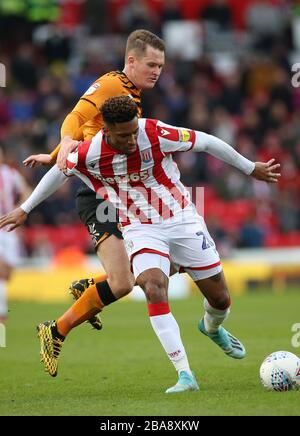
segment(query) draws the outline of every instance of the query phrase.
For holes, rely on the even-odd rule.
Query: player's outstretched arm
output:
[[[32,168],[36,166],[37,165],[50,165],[52,162],[52,156],[49,154],[37,154],[35,155],[31,155],[24,160],[23,163],[26,166],[28,166]]]
[[[280,163],[274,164],[275,160],[276,159],[272,159],[265,163],[263,162],[255,162],[255,167],[252,173],[251,172],[251,176],[258,180],[265,181],[269,183],[277,183],[281,175],[279,171],[280,171]]]
[[[28,215],[20,206],[9,213],[5,215],[0,218],[0,229],[8,225],[10,225],[10,227],[6,230],[9,232],[20,226],[26,221]]]
[[[41,180],[29,197],[21,206],[15,209],[9,213],[0,218],[0,229],[10,224],[10,226],[7,231],[11,231],[23,224],[27,217],[30,212],[43,201],[51,195],[61,186],[67,181],[69,177],[65,176],[55,165],[49,170]]]

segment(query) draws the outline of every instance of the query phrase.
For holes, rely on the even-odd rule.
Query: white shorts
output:
[[[0,230],[0,262],[1,260],[10,266],[13,267],[17,266],[20,261],[21,248],[18,236],[15,231],[11,232],[8,232],[4,230]]]
[[[183,220],[177,222],[171,219],[155,224],[135,224],[129,225],[123,228],[123,235],[125,244],[132,266],[135,278],[142,272],[151,268],[160,268],[168,277],[170,263],[171,261],[180,272],[187,272],[191,277],[195,281],[207,278],[219,273],[222,269],[219,255],[216,249],[215,244],[208,231],[203,218],[195,212],[191,213],[190,211],[185,215]],[[146,253],[151,253],[157,256],[141,256]],[[167,258],[168,262],[162,262],[159,257]]]

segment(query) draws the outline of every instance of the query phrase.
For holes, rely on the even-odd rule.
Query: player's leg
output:
[[[112,235],[100,244],[98,251],[101,262],[107,275],[107,280],[103,282],[99,282],[88,287],[80,297],[64,315],[57,320],[57,329],[61,335],[66,336],[70,330],[89,318],[89,315],[93,316],[108,305],[128,294],[132,289],[134,285],[134,277],[130,270],[130,265],[127,253],[123,241]]]
[[[4,323],[6,321],[7,315],[7,283],[10,277],[12,270],[12,269],[4,260],[0,258],[0,323]]]
[[[186,265],[185,270],[197,285],[205,297],[204,305],[205,309],[205,315],[199,324],[199,330],[210,338],[222,348],[225,353],[234,358],[241,358],[245,356],[245,350],[241,342],[228,333],[221,325],[229,315],[230,303],[230,298],[222,270],[219,254],[216,249],[215,244],[208,231],[204,222],[203,218],[195,213],[194,222],[190,221],[188,225],[184,222],[178,224],[172,228],[172,236],[170,245],[172,258],[177,265]]]
[[[101,222],[102,217],[99,214],[98,207],[103,204],[103,200],[96,198],[96,193],[86,187],[82,187],[77,193],[76,198],[76,206],[80,219],[86,227],[93,241],[97,255],[104,268],[107,275],[106,279],[102,275],[88,279],[80,279],[73,282],[69,289],[75,300],[77,300],[89,286],[99,284],[98,288],[100,293],[101,287],[105,293],[109,289],[117,299],[125,295],[131,291],[133,286],[133,277],[130,272],[129,263],[125,248],[123,244],[123,238],[118,226],[118,222],[114,207],[110,212],[111,218],[105,222]],[[93,327],[99,330],[103,327],[98,314],[88,320]]]
[[[18,263],[20,258],[20,249],[18,235],[14,232],[9,233],[5,231],[0,231],[0,322],[4,322],[7,317],[7,285],[13,271],[13,270]]]
[[[179,327],[175,319],[170,310],[167,293],[168,283],[168,275],[170,267],[168,258],[157,254],[149,253],[144,253],[135,255],[133,262],[133,269],[136,277],[136,282],[144,291],[147,300],[149,317],[152,327],[169,358],[178,373],[179,379],[176,385],[168,389],[165,393],[173,393],[198,390],[199,388],[195,377],[191,371],[185,349],[181,339]]]
[[[229,315],[230,309],[230,298],[223,273],[222,271],[207,278],[198,280],[195,282],[205,297],[204,302],[205,315],[200,321],[198,327],[201,332],[212,339],[216,344],[220,346],[225,353],[229,356],[238,359],[244,358],[246,354],[245,349],[241,341],[228,332],[222,325]]]
[[[72,329],[85,321],[90,320],[106,306],[126,295],[131,291],[134,284],[134,278],[130,270],[130,265],[123,241],[112,235],[104,241],[99,248],[102,263],[107,273],[107,281],[96,283],[88,287],[76,302],[60,317],[55,321],[47,321],[38,325],[38,334],[41,345],[41,357],[47,372],[52,376],[56,376],[58,360],[62,345],[66,337]]]

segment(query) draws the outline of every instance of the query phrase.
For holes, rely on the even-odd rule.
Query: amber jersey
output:
[[[91,86],[81,98],[80,101],[85,101],[94,106],[97,111],[96,115],[91,119],[85,122],[82,127],[83,140],[91,139],[103,126],[102,116],[99,110],[104,102],[109,98],[124,95],[132,97],[138,107],[138,115],[140,118],[142,114],[141,103],[141,90],[135,87],[135,86],[127,77],[123,72],[115,71],[117,72],[111,72],[101,77]]]
[[[123,95],[131,97],[136,103],[138,107],[138,115],[140,118],[142,114],[141,101],[141,89],[138,89],[128,78],[125,73],[118,71],[112,71],[98,78],[87,90],[82,96],[72,111],[67,116],[62,126],[61,133],[61,137],[68,135],[77,140],[88,140],[95,136],[103,126],[103,121],[100,109],[104,102],[109,98]],[[55,161],[60,147],[59,145],[51,154],[53,162]]]

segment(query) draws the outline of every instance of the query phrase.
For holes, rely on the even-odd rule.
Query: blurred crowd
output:
[[[292,79],[297,70],[292,70],[300,50],[300,35],[297,24],[300,17],[300,3],[276,0],[253,1],[195,0],[179,1],[85,0],[37,0],[33,1],[1,0],[0,11],[0,62],[6,66],[6,87],[0,88],[0,141],[7,151],[9,163],[19,168],[33,188],[47,169],[43,167],[29,169],[22,166],[22,161],[31,154],[51,152],[59,142],[61,122],[94,79],[109,71],[123,68],[124,45],[128,33],[137,28],[146,28],[164,37],[167,22],[191,20],[201,28],[201,51],[195,59],[188,59],[179,51],[169,56],[167,47],[167,64],[156,88],[144,94],[142,102],[145,116],[161,119],[165,122],[210,133],[228,142],[244,155],[255,161],[266,161],[274,157],[281,165],[282,176],[278,185],[272,186],[255,181],[206,154],[188,153],[176,154],[176,158],[186,186],[205,187],[205,216],[210,231],[224,256],[233,247],[256,247],[300,244],[300,89]],[[81,181],[72,180],[30,215],[27,226],[64,226],[64,232],[79,222],[74,206],[74,194]],[[26,3],[42,6],[35,15],[30,9],[17,10],[17,6]],[[41,249],[40,240],[36,246],[27,246],[30,255]],[[43,241],[44,245],[51,246],[51,241]]]

